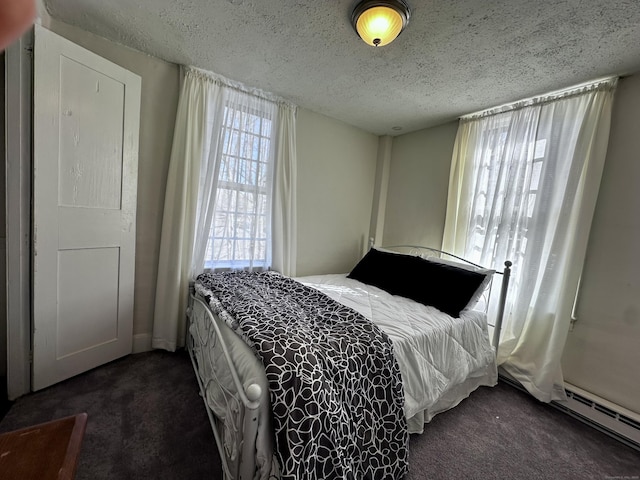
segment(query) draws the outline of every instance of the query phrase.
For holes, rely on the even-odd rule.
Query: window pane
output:
[[[241,138],[239,154],[239,156],[243,158],[243,159],[249,157],[250,147],[250,140],[251,142],[250,136],[244,134],[239,138]]]
[[[540,159],[544,157],[546,152],[546,144],[547,140],[545,139],[541,139],[536,142],[535,141],[535,146],[534,159]]]
[[[226,188],[218,188],[216,195],[216,211],[221,211],[228,212],[236,210],[236,191]]]
[[[224,151],[224,153],[235,156],[238,156],[240,152],[240,133],[236,130],[232,130],[230,133],[230,141],[228,147]]]
[[[270,258],[268,233],[271,221],[271,212],[267,210],[270,204],[271,186],[271,148],[272,120],[260,111],[237,104],[229,103],[225,108],[225,116],[220,136],[221,154],[215,207],[206,259],[207,267],[238,268],[249,266],[268,266],[266,262]]]
[[[260,157],[260,138],[257,136],[252,136],[251,143],[251,158],[254,160],[258,160]]]
[[[259,215],[256,220],[257,222],[257,237],[265,239],[267,234],[266,225],[266,215]]]
[[[538,190],[542,168],[542,162],[534,162],[532,169],[531,182],[530,186],[530,190]]]
[[[536,194],[531,192],[528,196],[527,213],[527,217],[531,218],[533,215],[535,205],[536,201]]]
[[[262,126],[262,130],[261,134],[262,136],[267,138],[271,138],[271,132],[272,124],[271,120],[265,118],[262,123],[261,128]]]
[[[260,158],[264,161],[269,158],[270,153],[271,143],[269,139],[267,138],[263,138],[261,143],[260,146]]]

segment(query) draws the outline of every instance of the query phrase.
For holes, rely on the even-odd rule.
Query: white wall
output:
[[[573,331],[569,333],[562,363],[565,380],[583,389],[640,414],[640,155],[640,73],[620,80],[615,97],[609,146],[590,237],[577,312],[578,320]]]
[[[120,45],[64,23],[50,19],[45,26],[56,33],[139,75],[142,80],[138,173],[136,242],[136,266],[134,316],[134,350],[150,348],[161,228],[165,189],[179,92],[180,71],[178,66]]]
[[[378,137],[338,121],[299,107],[297,115],[297,176],[297,215],[298,229],[297,276],[327,273],[349,272],[361,256],[369,234],[376,168]]]
[[[410,244],[441,248],[446,208],[450,164],[458,123],[454,121],[440,126],[394,137],[392,147],[383,240],[378,244],[387,245]]]

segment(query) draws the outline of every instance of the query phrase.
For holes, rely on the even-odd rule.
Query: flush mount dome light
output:
[[[383,46],[392,42],[404,29],[408,23],[410,15],[410,10],[408,5],[402,0],[363,0],[354,8],[351,20],[356,31],[365,43],[374,46]]]

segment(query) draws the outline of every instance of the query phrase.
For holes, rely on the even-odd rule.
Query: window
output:
[[[173,350],[184,342],[184,312],[188,284],[206,269],[271,269],[295,277],[296,245],[295,204],[296,198],[296,106],[270,94],[195,68],[184,67],[180,99],[176,113],[175,129],[166,189],[155,308],[153,340],[154,347]]]
[[[507,234],[506,242],[511,245],[509,258],[516,264],[520,264],[527,251],[528,238],[532,233],[536,208],[542,208],[539,199],[541,179],[547,147],[547,138],[527,137],[508,146],[511,119],[508,115],[496,119],[497,124],[482,134],[482,143],[485,148],[476,150],[474,161],[474,202],[471,206],[472,211],[466,255],[476,262],[487,262],[492,265],[499,265],[500,261],[498,249],[500,241],[486,241]],[[503,228],[503,220],[510,225],[508,229]]]
[[[478,264],[500,268],[505,259],[513,262],[496,362],[543,402],[563,398],[563,388],[560,361],[587,247],[588,235],[605,159],[612,101],[617,79],[608,79],[468,117],[461,119],[454,152],[442,249],[470,258]],[[489,309],[489,319],[494,315],[496,302]]]
[[[215,197],[215,207],[205,257],[205,268],[212,269],[269,269],[271,260],[271,212],[273,157],[272,141],[273,123],[272,113],[228,102],[224,109],[219,141],[220,154],[216,172],[217,186]]]

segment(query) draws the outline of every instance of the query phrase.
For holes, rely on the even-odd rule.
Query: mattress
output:
[[[494,386],[497,382],[497,371],[494,352],[489,340],[486,313],[472,310],[463,310],[458,318],[453,318],[432,307],[423,305],[403,297],[391,295],[383,290],[348,278],[343,274],[297,277],[300,282],[319,290],[335,300],[354,309],[373,322],[389,335],[394,345],[394,352],[402,373],[405,395],[405,411],[410,433],[422,433],[425,423],[431,420],[433,416],[456,405],[479,386]]]

